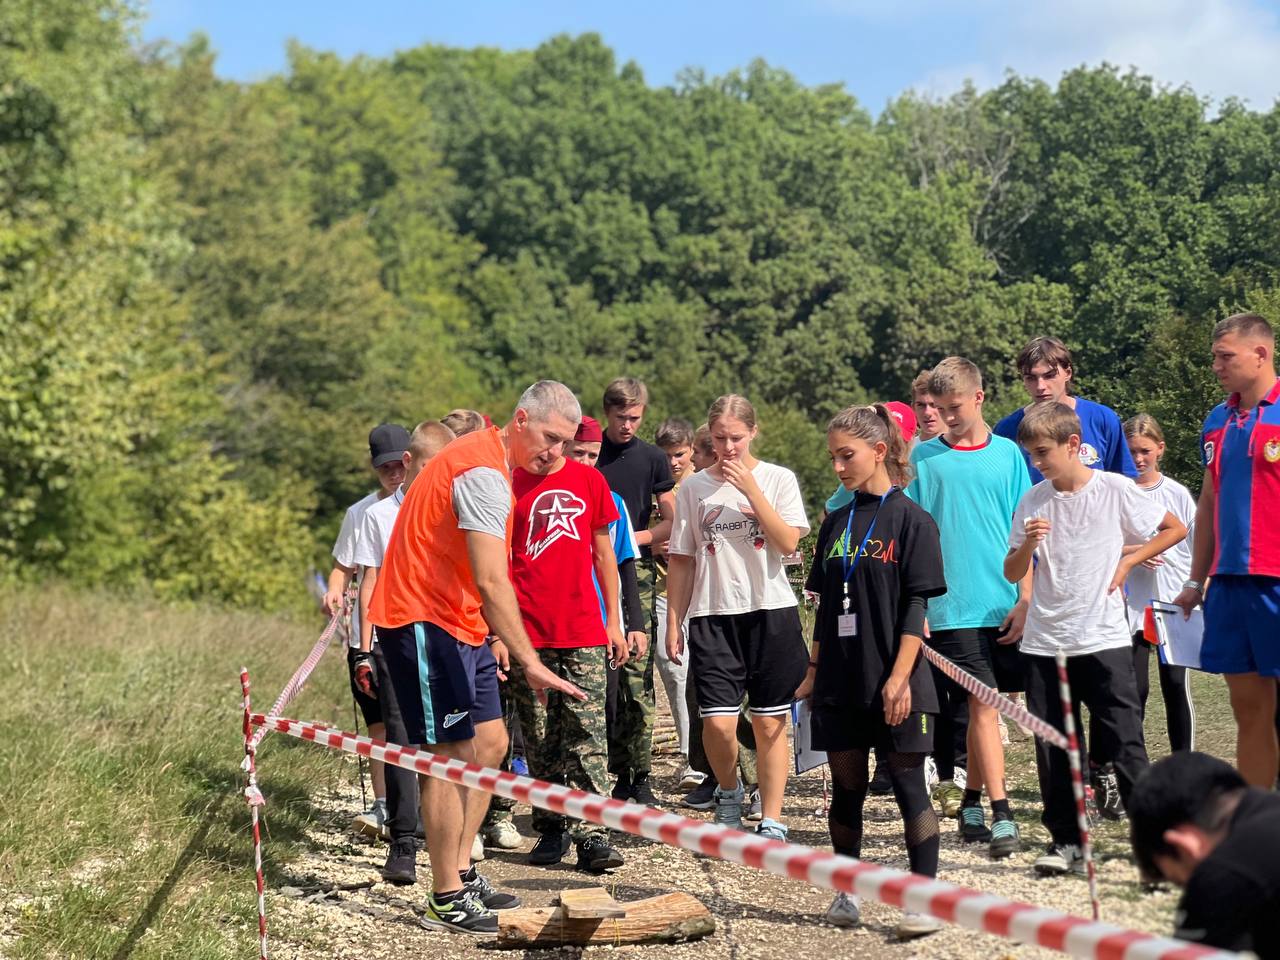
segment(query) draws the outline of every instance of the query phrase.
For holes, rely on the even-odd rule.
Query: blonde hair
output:
[[[983,379],[980,369],[971,361],[963,357],[953,356],[940,361],[930,374],[928,381],[928,392],[937,398],[974,391],[983,390]]]
[[[736,394],[728,394],[720,397],[710,405],[707,416],[707,426],[711,426],[718,420],[728,417],[738,420],[744,424],[750,429],[755,429],[757,424],[755,408],[746,398]]]
[[[852,406],[845,409],[832,418],[827,427],[828,435],[838,432],[846,433],[869,444],[885,443],[886,451],[884,463],[891,483],[901,488],[910,482],[912,475],[909,452],[898,424],[883,402],[867,406]]]
[[[1082,427],[1078,416],[1073,408],[1063,403],[1035,404],[1025,416],[1017,431],[1017,442],[1025,447],[1037,440],[1046,439],[1058,444],[1066,444],[1072,435],[1080,437],[1082,433]]]
[[[457,408],[441,418],[440,423],[449,429],[456,436],[461,436],[482,429],[484,425],[483,415],[473,409]]]
[[[1146,437],[1158,443],[1164,443],[1165,439],[1161,426],[1153,416],[1144,413],[1136,415],[1123,423],[1123,431],[1126,438],[1131,440],[1140,437]]]
[[[620,409],[637,405],[648,407],[649,397],[646,385],[637,378],[629,377],[619,377],[610,382],[605,389],[603,397],[603,407],[605,411],[612,409]]]
[[[411,434],[408,450],[415,460],[428,459],[434,456],[456,437],[454,432],[447,426],[440,422],[434,421],[425,421],[418,424],[414,429]]]

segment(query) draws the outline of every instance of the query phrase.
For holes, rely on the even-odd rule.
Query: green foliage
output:
[[[1241,304],[1275,314],[1280,245],[1280,112],[1254,113],[1231,101],[1212,119],[1197,96],[1110,68],[1071,70],[1056,87],[1011,75],[999,88],[930,101],[908,93],[874,120],[839,86],[808,87],[761,61],[718,78],[688,70],[674,87],[652,88],[595,35],[555,37],[530,52],[422,47],[385,59],[350,59],[291,46],[287,72],[246,86],[218,80],[207,41],[139,51],[134,6],[124,0],[16,0],[0,16],[0,389],[0,571],[51,572],[89,582],[148,583],[165,595],[271,607],[298,605],[305,566],[321,562],[343,509],[371,485],[363,437],[381,419],[412,424],[465,405],[502,417],[530,380],[562,378],[597,415],[603,385],[622,372],[647,380],[653,401],[646,424],[677,414],[699,422],[713,397],[730,390],[751,396],[762,412],[761,454],[796,468],[814,513],[830,487],[821,424],[847,403],[903,397],[916,372],[947,354],[967,354],[984,369],[992,418],[1025,400],[1010,361],[1030,335],[1056,333],[1077,350],[1080,390],[1128,414],[1149,409],[1166,424],[1172,473],[1196,482],[1198,421],[1219,396],[1204,359],[1213,320]]]

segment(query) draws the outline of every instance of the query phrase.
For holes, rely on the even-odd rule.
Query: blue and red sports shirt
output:
[[[1280,394],[1279,379],[1255,409],[1239,409],[1240,395],[1234,394],[1210,412],[1202,429],[1202,461],[1213,481],[1216,498],[1214,523],[1216,544],[1211,574],[1280,576],[1280,525],[1270,511],[1280,509]]]

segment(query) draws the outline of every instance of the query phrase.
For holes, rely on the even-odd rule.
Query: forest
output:
[[[760,455],[795,468],[814,508],[833,485],[825,449],[824,422],[849,402],[904,398],[913,375],[950,353],[969,356],[985,371],[989,421],[1026,401],[1011,360],[1028,337],[1053,333],[1076,351],[1078,391],[1127,415],[1147,410],[1166,425],[1169,473],[1198,487],[1198,424],[1220,395],[1208,367],[1208,331],[1224,314],[1246,307],[1280,322],[1280,113],[1274,104],[1210,103],[1188,88],[1169,89],[1124,66],[1080,67],[1050,83],[1009,74],[998,87],[937,99],[906,93],[875,114],[840,86],[803,86],[783,69],[757,60],[721,77],[687,69],[673,86],[655,86],[593,34],[554,37],[526,52],[422,46],[385,58],[346,59],[294,45],[286,72],[248,85],[218,78],[215,52],[201,36],[148,45],[140,40],[141,6],[128,0],[5,0],[0,22],[0,577],[61,580],[269,610],[303,604],[305,571],[323,564],[344,508],[371,488],[366,433],[383,419],[412,425],[464,405],[504,420],[523,386],[540,377],[563,379],[597,417],[603,385],[620,373],[644,378],[653,399],[644,428],[671,414],[699,422],[717,394],[741,391],[761,410]]]

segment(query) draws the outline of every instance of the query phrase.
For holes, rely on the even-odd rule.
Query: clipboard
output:
[[[1193,608],[1189,618],[1184,619],[1182,609],[1169,603],[1152,600],[1151,609],[1159,642],[1158,653],[1162,663],[1201,670],[1201,650],[1204,628],[1204,616],[1202,607]]]
[[[826,752],[812,749],[812,718],[810,706],[806,699],[792,703],[793,741],[795,772],[799,775],[829,762]]]

